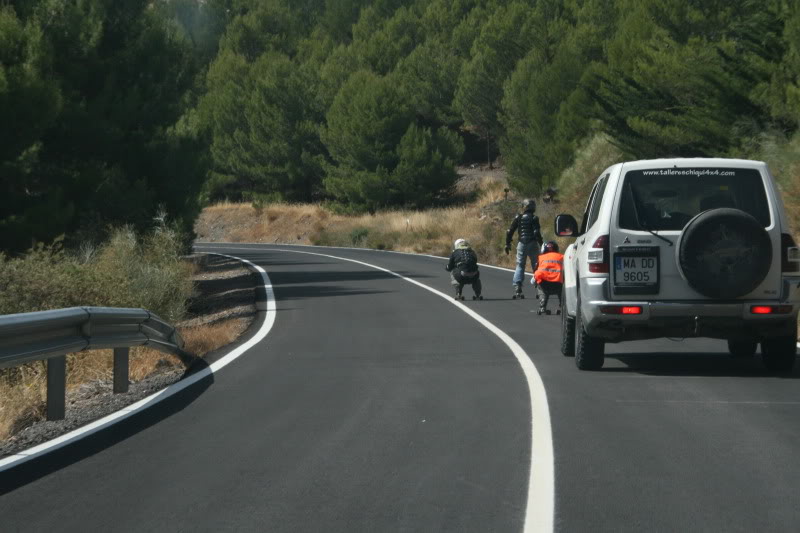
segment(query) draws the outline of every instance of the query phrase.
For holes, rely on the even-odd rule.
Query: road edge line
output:
[[[196,242],[192,245],[203,245],[212,247],[215,245],[231,245],[234,249],[236,245],[255,246],[264,246],[262,245],[277,246],[308,247],[322,249],[365,251],[389,253],[402,255],[427,257],[445,260],[449,259],[446,257],[427,254],[423,254],[390,250],[380,250],[369,248],[345,247],[328,246],[274,243],[253,243],[221,242],[216,243],[210,242]],[[484,267],[513,273],[516,270],[489,264],[477,263]],[[524,275],[531,277],[533,273],[525,272]],[[800,348],[800,342],[799,340],[796,347]],[[248,248],[239,248],[245,250]]]
[[[270,278],[265,270],[252,262],[241,258],[225,254],[202,252],[238,260],[253,268],[261,274],[263,285],[267,293],[266,312],[264,321],[258,331],[249,339],[204,369],[140,400],[108,415],[53,439],[4,458],[0,462],[0,473],[4,472],[92,435],[160,403],[216,372],[238,358],[255,345],[265,338],[272,328],[276,317],[276,303]]]
[[[426,257],[445,260],[450,259],[447,257],[439,256],[428,254],[405,252],[390,250],[381,250],[370,248],[347,247],[327,246],[298,244],[280,243],[254,243],[220,242],[216,243],[210,242],[194,242],[193,246],[199,245],[213,247],[216,245],[232,245],[259,246],[267,245],[272,246],[311,247],[309,248],[340,250],[367,251],[411,256]],[[479,266],[507,272],[514,273],[514,269],[481,263],[478,262]],[[525,272],[525,276],[533,277],[533,273]]]
[[[436,289],[382,267],[354,259],[307,251],[270,248],[269,251],[307,254],[351,262],[382,271],[418,286],[444,299],[459,308],[493,333],[510,349],[523,370],[529,389],[531,413],[531,458],[529,469],[528,489],[524,527],[523,531],[527,533],[538,532],[552,532],[554,526],[555,502],[554,460],[552,430],[547,396],[542,379],[531,359],[521,346],[506,333],[475,311],[458,301]]]

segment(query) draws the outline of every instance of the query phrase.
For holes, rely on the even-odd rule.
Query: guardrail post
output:
[[[124,347],[122,348],[114,348],[113,369],[113,391],[115,394],[128,392],[129,388],[129,347]]]
[[[47,420],[61,420],[65,418],[66,375],[66,356],[64,355],[47,359]]]

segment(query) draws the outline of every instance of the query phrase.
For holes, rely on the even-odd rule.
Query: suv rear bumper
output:
[[[713,301],[676,301],[640,300],[610,301],[606,299],[608,278],[588,278],[580,280],[582,318],[588,333],[611,342],[669,337],[705,337],[725,339],[756,339],[776,337],[792,334],[800,306],[800,278],[785,280],[781,300],[756,300],[719,302]],[[792,305],[792,312],[784,314],[753,314],[750,307],[755,305]],[[643,313],[636,315],[603,314],[601,306],[640,306]]]

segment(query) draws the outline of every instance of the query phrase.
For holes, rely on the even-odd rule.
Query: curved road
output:
[[[503,341],[456,306],[410,282],[365,265],[302,252],[332,255],[376,265],[450,295],[443,259],[372,251],[268,245],[197,245],[198,249],[248,258],[268,271],[277,301],[277,322],[265,340],[223,370],[154,408],[46,456],[0,474],[0,531],[519,531],[552,521],[557,531],[797,531],[800,524],[800,460],[800,396],[796,372],[783,378],[765,375],[759,361],[729,358],[723,342],[703,340],[641,342],[607,346],[607,366],[600,372],[580,372],[558,352],[561,325],[557,315],[536,317],[530,285],[526,300],[510,301],[510,273],[482,267],[485,301],[464,303],[518,342],[538,370],[547,393],[553,435],[531,435],[531,398],[521,364]],[[527,516],[529,473],[535,479],[543,458],[533,443],[552,440],[555,474],[555,516]]]

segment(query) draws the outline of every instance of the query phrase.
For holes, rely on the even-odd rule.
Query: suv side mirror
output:
[[[561,214],[556,216],[554,224],[555,226],[555,234],[560,237],[575,237],[579,236],[578,224],[573,216],[566,214]]]

